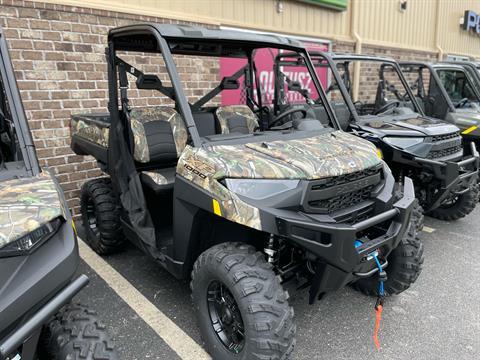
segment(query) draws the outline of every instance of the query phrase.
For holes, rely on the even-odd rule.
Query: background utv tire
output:
[[[60,310],[43,329],[40,339],[38,353],[40,360],[118,360],[118,357],[114,349],[114,345],[106,331],[105,327],[98,319],[95,312],[86,308],[85,306],[69,304]]]
[[[478,202],[479,196],[479,186],[480,185],[476,184],[471,187],[469,191],[463,194],[459,195],[457,200],[455,203],[447,205],[442,205],[438,208],[433,210],[428,213],[429,216],[442,220],[448,221],[452,221],[457,220],[464,217],[473,211],[475,207]]]
[[[238,359],[244,360],[287,359],[294,349],[296,328],[293,322],[293,310],[288,303],[288,294],[283,288],[278,278],[272,270],[272,266],[266,262],[262,253],[258,252],[251,246],[240,243],[224,243],[210,248],[200,255],[194,265],[191,282],[192,298],[202,336],[207,350],[215,360],[223,360]],[[238,309],[241,316],[245,336],[243,346],[237,353],[230,351],[222,341],[219,336],[215,331],[211,316],[216,314],[211,308],[218,303],[212,300],[217,295],[217,290],[210,290],[217,284],[223,284],[228,291],[227,299],[233,297],[235,303],[233,309]],[[225,315],[218,318],[224,320],[229,313],[225,311]]]
[[[88,181],[82,186],[81,193],[81,215],[86,234],[86,240],[92,249],[99,254],[109,254],[122,249],[125,242],[125,238],[122,229],[120,220],[121,206],[118,197],[113,190],[111,182],[109,178],[101,178]]]
[[[388,258],[389,266],[385,269],[387,274],[387,280],[384,285],[386,296],[399,294],[409,288],[417,279],[421,272],[424,260],[423,253],[423,243],[417,235],[412,218],[412,221],[403,238],[397,247],[389,254]],[[353,284],[353,288],[369,296],[378,296],[378,274],[371,277],[358,280]]]

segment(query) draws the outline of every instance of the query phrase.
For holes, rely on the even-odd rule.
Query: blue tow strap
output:
[[[381,276],[383,272],[383,270],[380,262],[377,255],[373,253],[373,257],[375,261],[379,271],[379,278],[378,293],[380,297],[383,297],[385,295],[384,290],[384,281],[382,277]]]

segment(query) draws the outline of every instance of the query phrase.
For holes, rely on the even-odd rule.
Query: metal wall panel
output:
[[[347,11],[340,12],[298,1],[282,0],[282,12],[277,11],[278,0],[94,0],[42,0],[46,2],[88,7],[204,23],[297,35],[347,41],[361,40],[363,44],[435,52],[440,52],[480,57],[480,37],[467,33],[460,28],[459,21],[465,10],[473,10],[480,13],[480,0],[407,0],[407,10],[400,11],[400,0],[349,0]]]

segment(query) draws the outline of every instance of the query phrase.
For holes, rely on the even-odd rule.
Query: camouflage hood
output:
[[[276,179],[317,179],[342,175],[362,170],[377,165],[381,160],[377,157],[375,147],[367,141],[341,131],[336,131],[301,139],[271,141],[238,145],[227,145],[213,146],[206,149],[192,149],[192,153],[188,150],[185,155],[198,157],[199,162],[211,168],[206,173],[214,172],[214,178],[253,178]],[[183,160],[187,160],[185,156],[182,156]]]
[[[44,172],[36,176],[16,179],[0,182],[0,247],[1,247],[19,238],[36,229],[43,224],[50,221],[59,216],[63,215],[65,210],[62,206],[57,190],[56,184],[49,173]]]

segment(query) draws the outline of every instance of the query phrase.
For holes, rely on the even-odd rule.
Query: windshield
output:
[[[463,70],[447,69],[439,69],[437,72],[441,82],[454,105],[457,107],[465,108],[472,104],[478,104],[480,100],[475,93],[472,86],[473,86],[468,76]]]

